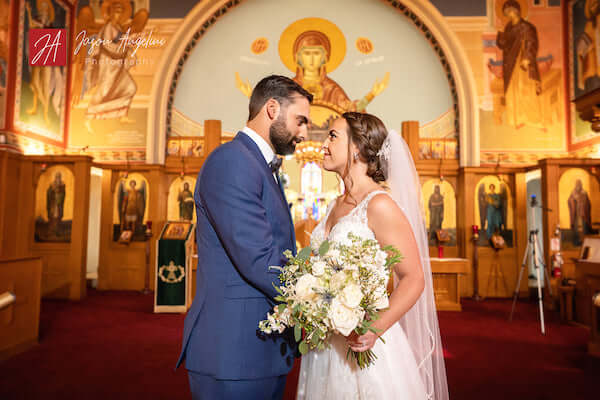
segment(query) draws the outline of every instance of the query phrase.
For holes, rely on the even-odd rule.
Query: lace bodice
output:
[[[349,232],[366,239],[375,239],[375,235],[368,225],[367,209],[370,201],[375,195],[382,193],[389,194],[383,190],[375,190],[367,195],[361,202],[346,215],[340,218],[330,231],[328,237],[326,237],[326,224],[335,202],[333,200],[329,205],[325,215],[314,229],[311,236],[311,247],[314,251],[318,250],[322,242],[327,239],[332,242],[336,242],[346,244],[350,244],[347,237]]]

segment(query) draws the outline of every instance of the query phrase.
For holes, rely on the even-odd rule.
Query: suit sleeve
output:
[[[215,154],[206,163],[200,180],[199,193],[209,219],[230,258],[240,274],[253,286],[272,298],[278,294],[272,285],[280,286],[279,271],[269,270],[268,266],[282,266],[286,260],[275,244],[271,227],[267,219],[267,212],[262,201],[262,191],[263,179],[256,167],[238,153],[232,155],[222,151]]]

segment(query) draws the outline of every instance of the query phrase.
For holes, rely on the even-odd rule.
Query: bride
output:
[[[348,232],[366,232],[382,246],[392,245],[402,253],[403,261],[394,266],[393,291],[390,296],[390,307],[380,313],[373,325],[379,332],[357,336],[354,332],[347,337],[336,335],[331,338],[329,349],[311,352],[303,357],[297,395],[297,400],[330,399],[424,399],[447,400],[448,394],[445,369],[433,294],[432,279],[425,226],[420,207],[420,186],[412,158],[403,139],[395,132],[388,133],[381,120],[370,114],[348,112],[333,123],[329,136],[323,145],[324,155],[323,168],[336,172],[344,181],[346,193],[331,203],[325,216],[314,230],[311,239],[311,247],[317,250],[324,239],[334,242],[345,237]],[[354,351],[362,352],[372,349],[377,357],[373,366],[360,370],[352,359],[345,358],[349,346]],[[391,194],[381,188],[379,183],[387,180]]]

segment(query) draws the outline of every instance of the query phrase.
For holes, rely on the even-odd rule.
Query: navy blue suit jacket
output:
[[[258,324],[272,309],[276,292],[272,284],[279,286],[278,270],[269,270],[268,266],[283,266],[286,261],[283,252],[289,249],[296,253],[295,236],[290,211],[284,194],[255,142],[243,132],[239,132],[233,140],[215,149],[206,160],[199,174],[194,195],[197,217],[196,237],[198,254],[197,287],[194,300],[185,320],[182,349],[177,366],[185,359],[187,369],[219,379],[259,379],[287,374],[292,366],[296,349],[288,331],[278,337],[259,335]]]

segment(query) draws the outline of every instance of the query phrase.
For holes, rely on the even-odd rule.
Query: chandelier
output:
[[[322,143],[317,141],[304,141],[296,145],[296,149],[294,155],[297,161],[303,164],[310,162],[316,162],[320,164],[323,160],[323,156]]]

